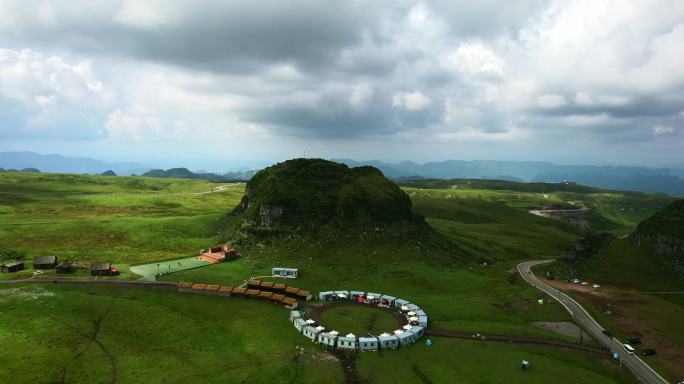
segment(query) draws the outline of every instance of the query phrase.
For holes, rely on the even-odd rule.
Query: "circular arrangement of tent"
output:
[[[294,310],[291,313],[290,320],[298,331],[314,342],[327,346],[328,348],[354,350],[389,350],[410,345],[422,337],[427,326],[427,315],[420,307],[408,301],[388,295],[372,292],[342,290],[344,291],[329,291],[319,292],[318,297],[321,302],[338,302],[362,305],[374,305],[394,311],[395,317],[403,320],[398,324],[406,323],[399,329],[389,330],[377,336],[370,335],[366,337],[362,336],[358,337],[351,332],[342,337],[339,332],[334,330],[326,332],[326,328],[312,319],[307,319],[306,313]]]

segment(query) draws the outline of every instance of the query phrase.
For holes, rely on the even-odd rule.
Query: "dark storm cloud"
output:
[[[320,67],[336,58],[339,50],[357,43],[364,31],[373,26],[356,2],[322,2],[302,0],[266,4],[252,1],[238,0],[234,1],[170,2],[70,2],[49,7],[46,16],[25,7],[15,6],[17,13],[11,27],[0,40],[21,40],[48,47],[119,56],[128,56],[195,68],[201,68],[219,72],[235,70],[252,71],[272,62],[293,62],[304,67]]]

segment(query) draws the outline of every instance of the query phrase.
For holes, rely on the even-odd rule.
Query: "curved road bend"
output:
[[[611,351],[619,353],[623,364],[642,382],[649,384],[667,384],[668,382],[636,355],[630,355],[626,353],[621,342],[617,339],[608,337],[603,334],[603,329],[589,314],[580,304],[566,294],[561,292],[557,289],[547,285],[538,279],[531,271],[532,266],[553,262],[555,260],[544,260],[540,261],[529,261],[518,264],[517,269],[521,276],[529,283],[557,300],[562,304],[575,320],[597,340],[602,344],[608,347]]]

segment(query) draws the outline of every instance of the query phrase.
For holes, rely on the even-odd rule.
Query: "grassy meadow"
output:
[[[456,249],[431,246],[430,239],[382,240],[371,232],[338,237],[334,232],[314,239],[303,237],[239,241],[240,260],[163,275],[162,280],[238,285],[251,277],[269,276],[272,266],[300,267],[301,277],[287,283],[316,292],[331,289],[364,290],[390,294],[415,302],[427,312],[432,327],[475,332],[557,336],[550,331],[528,325],[533,321],[572,321],[561,306],[548,297],[543,306],[536,303],[542,294],[521,280],[513,268],[521,260],[555,257],[581,235],[578,229],[563,222],[532,216],[526,211],[550,200],[597,206],[596,226],[608,223],[617,234],[666,203],[661,196],[608,193],[548,192],[549,199],[537,192],[465,187],[431,188],[404,187],[411,198],[416,213],[423,215],[436,232],[459,245]],[[1,359],[26,355],[0,367],[0,383],[14,370],[28,373],[23,382],[58,382],[63,371],[70,382],[110,382],[112,361],[100,343],[117,361],[117,382],[187,382],[191,379],[206,382],[344,382],[343,361],[307,341],[288,324],[285,309],[261,302],[177,294],[154,290],[52,285],[1,286],[0,291],[0,317],[11,320],[0,322]],[[245,185],[188,180],[96,176],[0,173],[0,253],[11,256],[53,254],[64,260],[109,260],[125,273],[119,278],[135,278],[125,266],[190,256],[231,234],[216,231],[216,223],[240,201]],[[437,338],[430,348],[422,344],[387,353],[362,353],[352,358],[355,369],[345,377],[370,382],[414,382],[424,376],[433,382],[548,382],[549,378],[571,378],[578,383],[621,383],[634,381],[605,357],[544,347],[511,345]],[[52,295],[29,295],[5,290],[48,290]],[[85,346],[98,323],[100,344]],[[532,360],[534,371],[522,372],[519,365],[522,359]],[[0,274],[0,279],[32,276],[30,270],[14,274]],[[35,370],[36,360],[45,369]]]

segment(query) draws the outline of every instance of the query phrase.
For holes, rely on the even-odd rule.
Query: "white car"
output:
[[[600,285],[595,283],[595,284],[592,285],[593,288],[600,288],[601,286]]]
[[[574,279],[572,280],[571,281],[571,282],[576,284],[580,283],[580,280],[578,279]]]
[[[589,283],[584,281],[580,283],[582,284],[580,285],[585,285],[585,286],[589,284]]]

